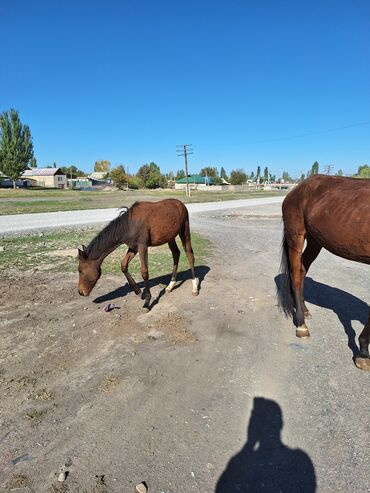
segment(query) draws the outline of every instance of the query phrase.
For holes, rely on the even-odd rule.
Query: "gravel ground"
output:
[[[170,294],[160,294],[167,279],[154,279],[152,294],[160,300],[147,315],[139,310],[142,302],[122,285],[121,277],[102,277],[91,299],[77,297],[75,275],[38,272],[21,276],[16,272],[0,275],[0,296],[7,301],[1,308],[0,400],[0,475],[6,491],[18,481],[30,485],[23,491],[50,492],[135,492],[135,485],[146,480],[150,493],[231,492],[369,492],[369,374],[356,369],[352,361],[353,336],[360,333],[369,309],[368,266],[343,260],[323,251],[312,267],[306,285],[308,304],[313,317],[310,321],[311,339],[296,339],[294,325],[277,310],[274,279],[278,270],[281,235],[280,205],[273,204],[192,214],[191,226],[214,242],[214,255],[197,271],[202,279],[200,295],[192,298],[188,271],[180,277],[181,285]],[[70,472],[62,490],[56,476],[63,465]],[[105,314],[100,307],[109,300],[121,308]]]

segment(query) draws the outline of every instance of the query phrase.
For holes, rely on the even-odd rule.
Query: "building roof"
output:
[[[95,172],[95,171],[89,175],[89,179],[90,178],[97,180],[103,180],[107,177],[105,176],[109,173],[107,171],[101,172]]]
[[[211,177],[207,177],[199,175],[188,175],[188,183],[191,184],[206,184],[210,185],[213,181]],[[186,184],[186,177],[176,180],[176,183],[181,184]]]
[[[53,176],[57,174],[63,174],[60,169],[61,168],[33,168],[26,170],[22,175],[23,177],[40,176]]]

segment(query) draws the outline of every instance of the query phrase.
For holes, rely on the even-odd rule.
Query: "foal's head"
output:
[[[78,291],[81,296],[88,296],[94,287],[101,275],[101,261],[98,259],[88,259],[84,245],[82,249],[78,249],[79,259],[79,263],[78,270],[79,274]]]

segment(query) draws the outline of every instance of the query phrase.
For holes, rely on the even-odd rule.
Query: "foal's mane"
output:
[[[126,207],[120,213],[118,217],[114,219],[106,226],[103,229],[90,243],[86,248],[85,251],[88,259],[97,259],[107,252],[119,246],[123,241],[124,234],[128,231],[130,214],[130,209]]]

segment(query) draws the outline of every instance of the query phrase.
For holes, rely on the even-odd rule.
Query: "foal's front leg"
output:
[[[122,271],[125,275],[129,284],[136,294],[138,295],[142,292],[138,286],[128,271],[128,266],[131,261],[135,256],[137,252],[137,248],[132,248],[130,247],[121,264],[121,269]]]
[[[142,277],[144,281],[144,286],[145,302],[143,308],[149,311],[150,307],[151,295],[149,286],[149,282],[148,259],[148,251],[147,246],[143,246],[139,247],[139,253],[141,265],[141,271]]]

